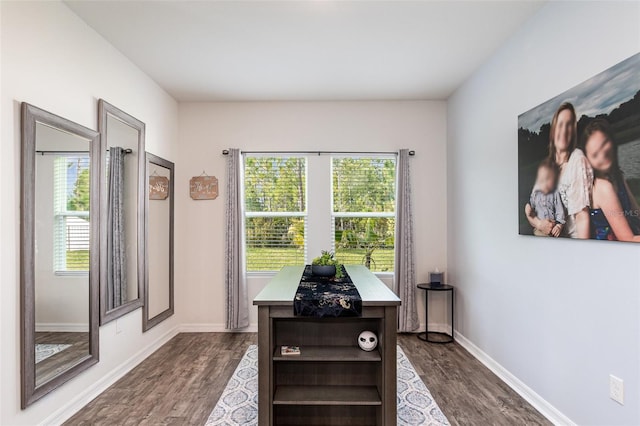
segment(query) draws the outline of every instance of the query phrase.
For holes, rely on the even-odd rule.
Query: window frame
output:
[[[396,204],[394,203],[394,212],[338,212],[334,211],[335,202],[333,182],[334,172],[334,159],[373,159],[375,158],[393,160],[395,165],[394,168],[394,191],[396,201],[397,199],[397,155],[393,154],[380,154],[372,153],[370,154],[347,155],[341,154],[331,155],[330,166],[330,173],[331,209],[331,229],[332,235],[335,235],[335,222],[336,218],[392,218],[394,221],[394,227],[397,219],[396,208]],[[390,277],[395,275],[396,233],[394,228],[394,244],[393,247],[394,257],[393,270],[389,271],[371,271],[376,275],[382,277]],[[332,240],[332,251],[336,251],[335,236]]]
[[[284,152],[254,153],[242,153],[243,159],[242,196],[244,219],[252,217],[305,217],[305,229],[304,262],[308,265],[311,261],[309,254],[309,247],[318,247],[317,232],[309,232],[311,228],[319,225],[326,226],[326,232],[320,234],[328,235],[330,233],[330,248],[335,251],[335,217],[350,217],[361,218],[365,217],[378,218],[392,218],[396,224],[397,219],[396,204],[393,212],[334,212],[333,177],[333,158],[377,158],[393,160],[395,164],[394,191],[397,200],[397,154],[364,153],[349,155],[336,153],[323,155],[320,157],[328,157],[328,166],[321,166],[316,163],[318,154],[314,153],[292,153]],[[305,197],[305,212],[246,212],[245,183],[244,171],[246,166],[245,162],[246,158],[302,158],[306,161]],[[328,181],[326,185],[322,185],[329,192],[321,196],[326,196],[330,203],[328,210],[322,214],[309,214],[309,207],[312,203],[309,185],[314,181],[311,187],[318,188],[317,180]],[[245,273],[247,277],[261,277],[270,278],[276,275],[280,270],[262,271],[249,271],[245,265]],[[384,280],[393,278],[395,274],[395,260],[393,271],[372,271],[375,275]],[[247,245],[245,240],[242,254],[247,258]],[[394,228],[394,260],[396,251],[396,237]],[[246,238],[246,229],[243,229],[243,238]]]
[[[286,218],[304,218],[304,226],[305,232],[304,236],[303,257],[305,264],[308,262],[308,223],[309,167],[309,159],[307,155],[293,154],[284,152],[280,153],[257,154],[253,153],[241,153],[242,157],[242,201],[244,222],[243,231],[243,252],[245,267],[245,273],[247,277],[268,276],[273,276],[280,270],[249,271],[248,268],[247,256],[248,248],[246,238],[246,220],[249,218],[275,218],[279,217]],[[305,181],[304,190],[305,200],[304,211],[288,212],[263,212],[247,211],[246,204],[246,158],[267,158],[288,159],[293,158],[305,160]]]

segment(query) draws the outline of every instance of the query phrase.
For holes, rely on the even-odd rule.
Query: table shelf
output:
[[[274,405],[332,405],[355,406],[376,406],[382,404],[380,396],[375,386],[278,386],[275,391],[273,402]]]
[[[329,362],[378,362],[382,359],[380,353],[377,348],[375,350],[368,352],[362,350],[358,347],[342,346],[308,346],[300,347],[301,351],[299,355],[281,355],[281,346],[276,346],[273,356],[273,361],[282,362],[310,362],[314,361]]]

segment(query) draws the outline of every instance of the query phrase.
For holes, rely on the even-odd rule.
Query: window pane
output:
[[[65,250],[66,256],[66,270],[73,271],[89,271],[89,222],[87,217],[68,216],[64,218],[65,222],[66,232]]]
[[[395,212],[395,158],[333,158],[333,212]]]
[[[283,266],[304,264],[306,257],[306,218],[302,215],[288,215],[306,212],[306,189],[307,169],[306,158],[294,157],[256,157],[246,156],[244,160],[244,187],[245,209],[248,213],[245,224],[246,242],[247,271],[251,272],[280,270]]]
[[[54,221],[55,225],[54,236],[54,264],[56,272],[75,271],[89,271],[89,262],[90,220],[89,221],[90,199],[90,159],[88,155],[75,155],[73,156],[60,156],[55,159],[54,174]]]
[[[262,271],[278,271],[284,266],[305,264],[305,249],[306,219],[302,217],[248,217],[245,224],[246,238],[247,271],[251,272]]]
[[[66,211],[89,211],[90,203],[89,191],[90,187],[90,181],[89,156],[83,156],[81,157],[70,157],[64,158],[66,165]]]
[[[336,217],[334,221],[335,231],[335,249],[336,257],[342,264],[362,264],[375,272],[392,272],[394,268],[395,253],[394,248],[395,226],[395,219],[391,218],[352,217],[344,218]]]
[[[245,157],[245,189],[245,208],[247,212],[306,212],[306,159],[302,158],[284,157],[275,158],[271,157]]]

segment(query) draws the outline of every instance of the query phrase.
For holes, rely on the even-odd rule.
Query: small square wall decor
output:
[[[218,179],[213,176],[198,176],[190,179],[190,195],[193,200],[212,200],[218,198]]]

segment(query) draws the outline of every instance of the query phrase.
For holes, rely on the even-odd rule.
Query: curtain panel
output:
[[[242,184],[243,180],[243,162],[242,155],[239,149],[230,149],[227,158],[226,206],[225,251],[225,283],[226,305],[226,318],[225,327],[230,330],[244,328],[249,326],[249,305],[245,271],[244,238],[244,220]]]
[[[124,174],[125,166],[124,161],[126,153],[122,147],[110,147],[109,152],[108,201],[107,214],[107,250],[108,254],[107,261],[107,277],[108,283],[107,288],[108,310],[117,308],[127,301],[127,273],[125,244],[126,240],[124,217]]]
[[[410,173],[410,161],[409,150],[403,149],[399,151],[397,167],[396,228],[396,240],[395,269],[394,290],[402,302],[398,312],[398,332],[404,332],[416,331],[419,327],[416,299],[416,281],[412,207]]]

